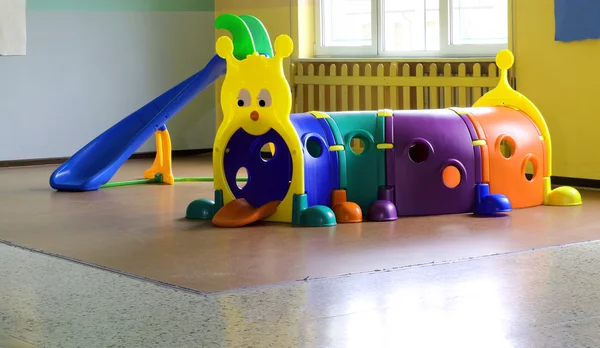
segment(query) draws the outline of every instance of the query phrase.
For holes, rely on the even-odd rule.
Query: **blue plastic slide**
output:
[[[50,187],[60,191],[87,191],[96,190],[109,181],[126,160],[159,129],[165,126],[168,121],[188,103],[203,90],[211,85],[226,72],[226,61],[216,55],[210,61],[205,68],[166,92],[116,124],[94,139],[71,157],[67,161],[54,171],[50,178]]]

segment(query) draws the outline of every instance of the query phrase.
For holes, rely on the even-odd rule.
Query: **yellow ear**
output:
[[[282,34],[284,35],[279,35],[276,39],[274,43],[275,53],[275,58],[282,59],[288,57],[292,54],[294,47],[293,41],[288,35]]]
[[[219,56],[224,59],[228,61],[232,60],[234,59],[233,54],[234,46],[232,41],[229,37],[225,36],[220,36],[216,43],[216,51]]]

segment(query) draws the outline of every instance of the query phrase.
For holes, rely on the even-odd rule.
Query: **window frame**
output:
[[[371,0],[371,20],[372,44],[368,46],[323,46],[322,0],[315,0],[315,37],[314,54],[315,58],[485,58],[494,57],[500,50],[507,49],[509,45],[508,39],[506,44],[450,44],[451,17],[450,12],[452,0],[439,0],[440,22],[440,49],[436,51],[383,51],[383,42],[384,38],[383,31],[383,10],[381,4],[383,0]],[[510,0],[504,0],[508,2],[510,8]]]

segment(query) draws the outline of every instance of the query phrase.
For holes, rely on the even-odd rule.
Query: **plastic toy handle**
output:
[[[114,182],[110,182],[105,184],[101,186],[101,188],[118,187],[137,185],[146,184],[156,183],[160,183],[163,181],[158,174],[156,178],[150,179],[139,179],[126,181]],[[214,182],[214,177],[181,177],[173,179],[176,182]],[[237,178],[236,179],[237,182],[247,182],[249,178],[245,177]]]
[[[272,57],[274,56],[272,47],[270,37],[266,28],[262,22],[257,18],[253,16],[249,15],[240,15],[239,17],[245,22],[249,29],[251,33],[254,43],[256,49],[259,54],[265,55],[268,57]]]
[[[118,187],[136,185],[154,183],[158,183],[159,181],[155,178],[151,179],[144,179],[132,180],[117,182],[110,182],[105,184],[101,186],[101,188]]]
[[[253,54],[256,50],[253,38],[250,29],[244,20],[238,16],[231,14],[223,14],[215,19],[215,28],[229,31],[232,35],[234,46],[234,50],[233,54],[236,59],[241,60],[245,59],[249,55]]]

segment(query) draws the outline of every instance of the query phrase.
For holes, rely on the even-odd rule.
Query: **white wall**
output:
[[[202,68],[214,54],[214,11],[180,12],[29,12],[27,19],[28,46],[26,56],[0,57],[0,120],[3,131],[0,135],[0,161],[7,160],[61,157],[68,157],[103,131],[179,82]],[[202,93],[168,123],[174,149],[194,149],[211,148],[215,132],[215,108],[214,87]],[[150,139],[138,152],[154,150],[154,140]]]

